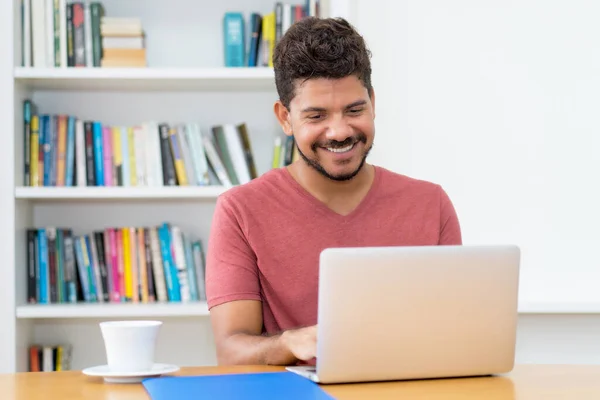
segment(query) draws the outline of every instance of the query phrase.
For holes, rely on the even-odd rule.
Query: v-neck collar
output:
[[[374,172],[373,180],[367,193],[355,208],[351,212],[346,215],[339,214],[327,206],[325,203],[318,199],[305,189],[300,183],[296,181],[287,168],[283,167],[283,171],[284,179],[288,180],[296,192],[307,200],[315,210],[324,216],[330,218],[332,218],[340,222],[346,222],[361,214],[368,206],[377,191],[379,183],[381,179],[381,172],[377,166],[373,166]]]

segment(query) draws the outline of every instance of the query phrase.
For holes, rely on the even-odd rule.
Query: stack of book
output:
[[[147,67],[144,35],[141,20],[136,18],[102,17],[100,28],[102,39],[102,59],[101,63],[102,67]]]

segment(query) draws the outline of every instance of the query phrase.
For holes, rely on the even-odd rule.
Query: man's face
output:
[[[357,77],[350,76],[339,79],[318,78],[296,83],[296,95],[291,102],[289,113],[284,111],[286,123],[282,123],[286,134],[293,134],[300,154],[306,163],[327,178],[338,181],[350,180],[360,171],[372,146],[374,137],[374,98],[370,98],[368,91]]]

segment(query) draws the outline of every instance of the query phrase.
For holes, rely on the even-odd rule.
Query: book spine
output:
[[[84,33],[84,39],[85,61],[85,67],[93,67],[93,38],[92,34],[91,13],[91,7],[89,3],[85,3],[83,6],[84,22],[83,21]]]
[[[74,67],[75,65],[74,33],[73,14],[73,4],[66,4],[66,28],[67,36],[66,34],[67,42],[67,67]]]
[[[170,147],[178,185],[181,186],[187,186],[188,182],[185,167],[181,150],[181,145],[178,137],[177,128],[174,127],[169,130]]]
[[[61,60],[62,56],[61,51],[61,27],[60,16],[61,18],[60,5],[60,0],[53,0],[53,16],[54,36],[53,34],[54,42],[54,67],[61,67]]]
[[[119,266],[117,246],[117,234],[115,229],[108,228],[104,237],[108,244],[107,257],[110,257],[110,263],[111,269],[110,271],[112,284],[111,287],[111,295],[110,295],[112,303],[117,303],[121,301],[121,295],[119,292]]]
[[[90,243],[90,239],[88,235],[84,235],[82,238],[82,250],[85,269],[85,272],[87,279],[91,302],[96,302],[100,301],[101,295],[101,288],[99,288],[96,282],[96,278],[92,258],[91,247]]]
[[[40,150],[39,127],[39,118],[36,114],[31,117],[31,124],[30,147],[30,158],[31,162],[30,169],[30,186],[40,186],[40,177],[39,154]]]
[[[70,187],[74,185],[75,171],[75,134],[75,118],[71,116],[67,116],[67,132],[66,155],[65,187],[66,186]]]
[[[44,228],[38,229],[39,247],[39,256],[40,274],[39,283],[40,291],[39,304],[49,304],[49,288],[48,265],[48,245],[46,231]]]
[[[103,144],[103,133],[102,126],[100,122],[93,122],[92,128],[93,130],[93,154],[95,173],[95,182],[96,186],[104,186],[104,167]]]
[[[49,303],[56,304],[58,299],[57,286],[57,275],[56,252],[56,228],[52,227],[48,227],[46,230],[47,241],[48,257],[48,267]]]
[[[73,21],[74,43],[74,57],[75,67],[86,67],[85,52],[85,41],[84,18],[84,11],[82,2],[73,2]]]
[[[66,297],[66,301],[70,303],[77,303],[77,281],[75,265],[75,257],[72,231],[69,229],[65,229],[63,234],[64,238],[64,253]]]
[[[159,127],[160,140],[161,158],[162,165],[163,169],[163,182],[165,186],[175,186],[177,183],[176,178],[176,174],[174,165],[173,158],[170,147],[169,132],[169,128],[167,124],[161,124]]]
[[[100,67],[101,65],[102,54],[101,31],[100,26],[101,22],[101,18],[103,14],[103,5],[99,2],[90,2],[91,18],[91,23],[92,27],[91,32],[92,37],[93,57],[93,67]]]
[[[139,270],[137,242],[136,227],[129,227],[129,240],[130,250],[129,255],[131,259],[131,269],[132,291],[132,300],[135,304],[139,302]]]
[[[66,180],[66,158],[67,136],[67,116],[63,115],[59,115],[57,118],[57,140],[56,163],[56,186],[65,186]]]
[[[148,283],[147,266],[145,244],[145,229],[140,227],[137,231],[137,248],[139,272],[139,298],[142,303],[148,303]]]
[[[123,269],[125,296],[126,301],[133,301],[133,291],[132,268],[130,254],[130,247],[129,240],[130,236],[129,232],[129,228],[122,228],[122,235]]]
[[[168,298],[166,284],[164,269],[161,252],[161,245],[159,239],[159,228],[153,226],[150,230],[150,244],[152,256],[152,261],[154,281],[155,282],[156,296],[158,301],[164,302],[168,301]]]
[[[86,137],[84,125],[84,121],[77,119],[75,123],[75,161],[76,165],[74,173],[76,176],[77,186],[82,187],[87,185],[87,172],[86,141]]]
[[[30,186],[31,182],[31,147],[32,131],[31,127],[32,111],[32,105],[30,100],[25,100],[23,104],[24,122],[23,138],[24,140],[24,182],[24,186]]]
[[[91,263],[91,269],[93,276],[94,283],[96,288],[97,301],[101,303],[105,302],[106,289],[103,283],[103,279],[98,254],[98,244],[96,240],[95,233],[90,233],[92,234],[86,235],[87,243],[89,251]]]
[[[86,186],[95,186],[96,182],[96,176],[94,160],[94,141],[92,129],[93,121],[85,121],[84,124],[85,155],[86,163]]]
[[[84,257],[84,251],[83,246],[85,246],[84,238],[80,237],[74,237],[74,247],[80,284],[81,291],[83,296],[83,299],[87,302],[91,302],[90,290],[86,265]]]
[[[187,271],[189,288],[190,294],[190,300],[194,301],[198,301],[199,299],[197,280],[195,264],[194,264],[192,252],[192,244],[190,241],[188,236],[182,233],[182,243],[185,254],[185,263]]]
[[[102,296],[103,302],[110,302],[110,292],[108,271],[106,261],[106,257],[104,239],[104,235],[103,231],[97,231],[92,234],[94,237],[95,244],[95,248],[96,252],[94,262],[97,258],[98,267],[100,275],[100,282],[103,289],[102,292]]]
[[[181,301],[186,302],[191,300],[190,288],[186,264],[185,253],[181,229],[174,225],[171,229],[173,262],[176,267],[176,276],[179,283]]]
[[[107,126],[102,126],[103,152],[103,160],[104,182],[104,186],[114,186],[113,177],[112,147],[112,132],[111,128]]]
[[[28,274],[28,283],[27,302],[33,304],[38,303],[37,288],[37,275],[36,260],[37,262],[36,253],[36,243],[37,229],[27,229],[26,233],[27,235],[27,252]]]
[[[157,297],[156,292],[153,273],[153,264],[151,246],[150,229],[145,227],[144,232],[144,243],[146,266],[146,271],[148,290],[148,302],[155,302]]]

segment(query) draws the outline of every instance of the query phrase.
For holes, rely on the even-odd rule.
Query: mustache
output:
[[[337,148],[342,148],[347,146],[353,144],[360,142],[366,144],[367,138],[364,133],[360,133],[353,136],[348,137],[342,141],[333,140],[329,140],[324,142],[318,143],[314,143],[311,150],[316,151],[318,147]]]

